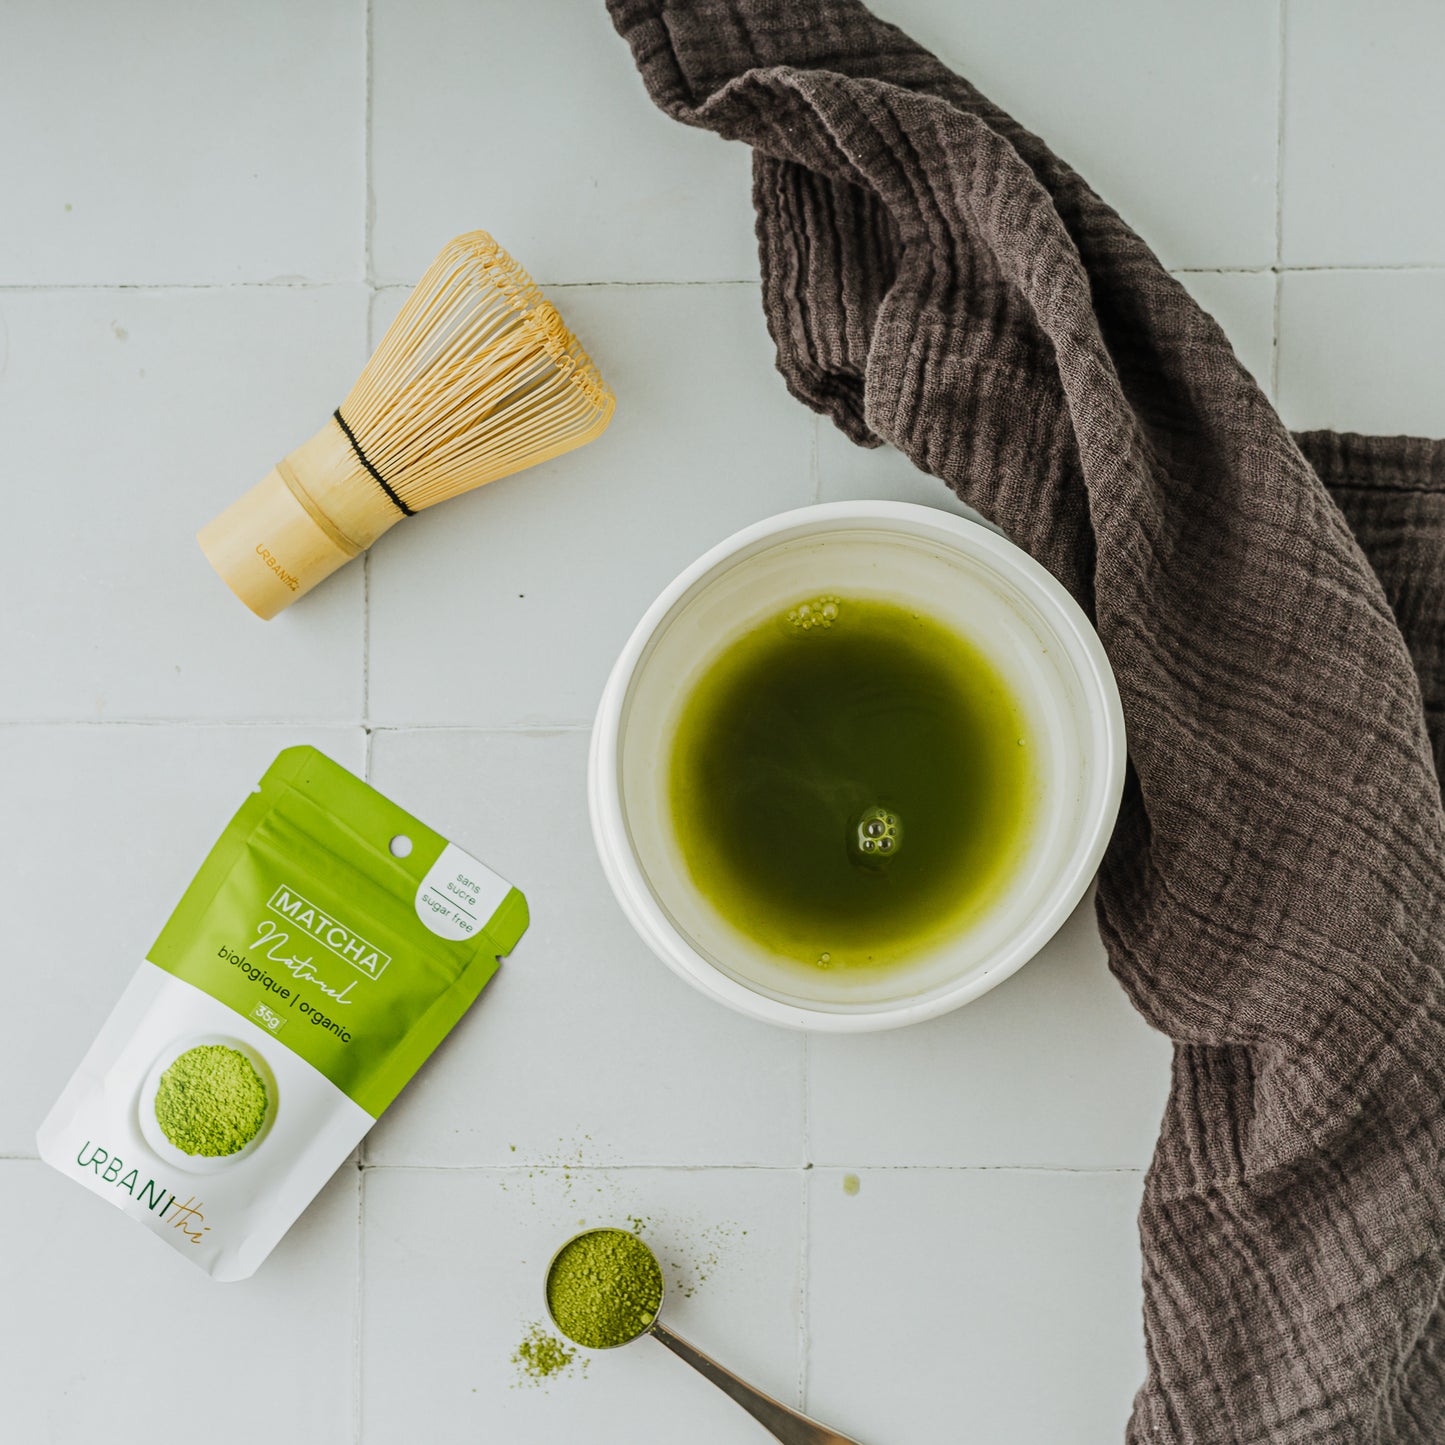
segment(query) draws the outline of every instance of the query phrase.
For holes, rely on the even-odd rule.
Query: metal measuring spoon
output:
[[[750,1385],[664,1326],[660,1320],[662,1301],[660,1297],[654,1321],[621,1345],[628,1345],[645,1336],[651,1336],[709,1380],[743,1408],[784,1445],[860,1445],[857,1441],[795,1411]],[[557,1257],[576,1240],[590,1234],[615,1232],[606,1227],[580,1232],[563,1243],[552,1257],[544,1277],[544,1304],[553,1327],[568,1338],[553,1316],[548,1286]],[[655,1255],[643,1241],[638,1240],[652,1255],[663,1283],[663,1293],[665,1298],[666,1281]],[[615,1345],[600,1348],[619,1348]]]

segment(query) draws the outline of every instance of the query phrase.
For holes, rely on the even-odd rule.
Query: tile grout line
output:
[[[1140,1175],[1147,1171],[1145,1165],[1109,1165],[1075,1166],[1032,1164],[899,1164],[822,1161],[816,1164],[762,1164],[728,1161],[702,1163],[626,1162],[595,1164],[527,1162],[459,1164],[370,1162],[362,1158],[359,1166],[364,1172],[395,1171],[448,1173],[541,1174],[597,1174],[640,1172],[703,1173],[726,1171],[781,1174],[796,1173],[806,1177],[820,1170],[860,1170],[872,1173],[998,1173],[1093,1176]]]
[[[861,1170],[873,1173],[1006,1173],[1097,1176],[1138,1175],[1147,1171],[1144,1165],[1063,1166],[1028,1164],[894,1164],[820,1161],[817,1165],[778,1164],[774,1165],[727,1161],[688,1164],[672,1163],[551,1164],[542,1162],[495,1164],[436,1164],[367,1162],[360,1150],[355,1163],[359,1173],[391,1171],[516,1174],[642,1172],[651,1171],[677,1173],[736,1171],[810,1176],[818,1170]],[[0,1153],[0,1164],[42,1162],[36,1153]]]
[[[805,1031],[802,1035],[801,1066],[802,1099],[801,1120],[803,1166],[801,1170],[799,1244],[798,1352],[797,1399],[798,1408],[806,1412],[808,1363],[810,1344],[809,1330],[810,1260],[810,1222],[813,1158],[811,1107],[811,1036]],[[817,422],[821,419],[814,417],[814,444],[816,450]]]
[[[1435,273],[1445,270],[1445,264],[1412,262],[1363,265],[1317,264],[1285,265],[1281,262],[1258,266],[1207,267],[1165,267],[1170,275],[1249,275],[1332,274],[1365,275],[1380,273]],[[1280,226],[1282,197],[1277,190],[1276,203],[1276,229]]]
[[[361,1445],[363,1433],[362,1422],[362,1355],[364,1288],[364,1222],[366,1179],[359,1151],[357,1157],[357,1216],[355,1302],[353,1333],[353,1386],[352,1390],[353,1438],[355,1445]]]
[[[1284,279],[1282,261],[1284,163],[1286,115],[1287,52],[1286,45],[1286,23],[1289,0],[1278,0],[1277,44],[1278,48],[1275,177],[1275,255],[1273,291],[1272,342],[1270,374],[1270,399],[1277,408],[1279,402],[1282,292]]]
[[[801,1124],[804,1169],[811,1169],[814,1163],[811,1127],[811,1070],[810,1037],[804,1032],[802,1039],[802,1101]]]
[[[371,580],[371,554],[368,549],[362,556],[362,577],[363,607],[361,649],[361,709],[360,722],[366,736],[366,781],[370,782],[371,748],[373,733],[370,715]]]
[[[61,730],[67,729],[146,728],[238,729],[298,729],[311,728],[327,730],[354,729],[359,725],[355,715],[349,717],[309,718],[278,717],[274,718],[228,719],[185,717],[166,718],[146,717],[122,717],[102,719],[40,717],[30,718],[0,718],[0,728]]]
[[[265,290],[311,291],[362,285],[374,292],[413,289],[416,280],[379,278],[375,276],[369,254],[364,263],[368,272],[365,276],[289,279],[262,279],[239,281],[162,281],[134,282],[115,280],[87,282],[0,282],[0,294],[31,294],[126,291],[149,292],[189,292]],[[721,287],[730,288],[756,285],[756,279],[719,277],[685,280],[653,279],[636,280],[622,279],[567,280],[536,278],[537,284],[545,289],[612,288],[645,288],[664,289]],[[1445,269],[1445,262],[1438,267],[1421,269]]]
[[[801,1176],[801,1212],[799,1254],[799,1295],[798,1368],[796,1388],[797,1408],[807,1413],[810,1348],[810,1266],[811,1236],[810,1223],[813,1174],[811,1167],[806,1167]]]
[[[650,279],[538,280],[540,286],[562,289],[588,287],[704,287],[708,286],[751,287],[758,285],[758,277],[717,277],[713,278],[667,279],[662,278]]]
[[[163,293],[170,292],[225,292],[255,290],[283,290],[310,291],[343,288],[362,284],[353,276],[322,279],[285,280],[279,279],[231,282],[217,281],[185,282],[134,282],[112,281],[62,283],[0,283],[0,294],[31,294],[127,291]]]
[[[359,1176],[378,1171],[402,1172],[527,1174],[637,1172],[696,1173],[727,1171],[755,1173],[798,1174],[807,1182],[819,1170],[849,1170],[873,1173],[998,1173],[1103,1177],[1144,1174],[1147,1166],[1068,1166],[1008,1164],[967,1165],[953,1164],[868,1164],[853,1160],[846,1163],[822,1161],[815,1166],[790,1164],[769,1165],[729,1162],[697,1164],[656,1163],[622,1163],[591,1165],[530,1163],[465,1165],[368,1163],[360,1150],[355,1163]],[[42,1162],[36,1153],[0,1153],[0,1165]]]
[[[561,722],[541,722],[505,724],[431,723],[368,723],[374,732],[429,732],[448,731],[473,733],[480,732],[491,732],[511,734],[548,735],[563,733],[589,733],[593,725],[590,720]]]
[[[362,728],[369,733],[441,732],[491,733],[545,736],[586,732],[592,727],[590,722],[491,724],[476,725],[461,723],[403,723],[377,724],[354,716],[349,718],[279,718],[227,719],[182,717],[170,718],[122,718],[100,719],[66,718],[0,718],[0,728],[68,729],[129,728],[290,729],[311,728],[331,730]]]
[[[1272,306],[1272,343],[1269,390],[1269,400],[1278,410],[1279,402],[1280,354],[1281,345],[1280,330],[1283,278],[1277,274],[1274,276]]]
[[[358,280],[353,277],[298,281],[180,282],[0,283],[0,295],[37,295],[116,291],[160,293],[220,292],[280,290],[313,291],[362,286],[373,295],[390,290],[411,290],[414,282],[373,279]],[[1361,264],[1322,264],[1238,266],[1165,266],[1171,275],[1308,274],[1445,273],[1445,261]],[[564,281],[538,279],[542,289],[725,288],[756,285],[755,279],[739,280],[721,278],[684,281],[672,280],[610,280]]]
[[[374,293],[377,288],[373,256],[374,224],[373,107],[374,65],[374,0],[364,0],[363,37],[363,67],[364,87],[362,153],[364,179],[362,227],[362,268],[364,281]]]
[[[373,162],[374,0],[362,0],[362,64],[363,70],[361,264],[363,281],[367,288],[363,365],[371,353],[377,291],[373,258],[374,205]],[[366,1139],[363,1135],[355,1154],[357,1194],[355,1285],[352,1354],[352,1437],[355,1445],[360,1445],[364,1437],[363,1404],[363,1366],[366,1170],[365,1165]],[[363,779],[372,782],[374,733],[371,724],[371,554],[369,548],[362,557],[361,708],[360,719],[364,734]]]

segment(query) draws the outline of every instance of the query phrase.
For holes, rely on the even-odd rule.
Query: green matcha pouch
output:
[[[41,1158],[135,1218],[219,1280],[249,1277],[473,1001],[528,925],[526,902],[516,888],[312,748],[284,750],[224,831],[37,1135]]]

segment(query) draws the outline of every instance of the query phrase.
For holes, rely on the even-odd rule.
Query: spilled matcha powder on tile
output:
[[[266,1086],[248,1058],[238,1050],[224,1045],[201,1045],[179,1055],[161,1075],[155,1101],[155,1117],[169,1143],[187,1155],[215,1158],[238,1153],[256,1136],[265,1122],[268,1106]]]
[[[530,1385],[540,1385],[568,1372],[576,1358],[576,1351],[564,1341],[551,1334],[538,1323],[533,1323],[513,1354],[512,1361],[517,1370],[519,1382]],[[585,1372],[587,1362],[583,1360],[581,1367]]]
[[[622,1229],[598,1229],[578,1236],[563,1247],[552,1264],[546,1283],[547,1300],[555,1325],[571,1341],[589,1348],[607,1348],[624,1344],[646,1331],[655,1321],[664,1291],[661,1270],[647,1244]]]

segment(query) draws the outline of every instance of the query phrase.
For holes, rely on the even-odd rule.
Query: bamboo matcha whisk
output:
[[[521,267],[487,234],[478,230],[450,241],[419,282],[345,401],[324,427],[197,535],[206,557],[240,599],[267,620],[371,544],[405,516],[586,443],[606,429],[615,398],[556,310]]]

